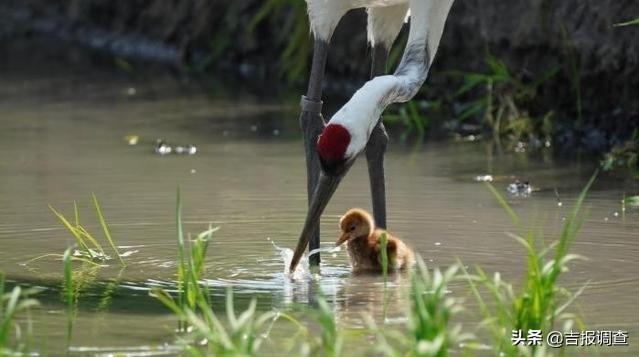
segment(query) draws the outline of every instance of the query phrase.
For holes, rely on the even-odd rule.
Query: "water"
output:
[[[90,193],[96,193],[115,239],[123,251],[130,251],[124,271],[115,264],[88,274],[87,295],[81,302],[72,345],[76,354],[119,351],[173,353],[175,319],[147,293],[152,287],[175,289],[176,254],[175,223],[176,187],[181,189],[185,230],[193,234],[218,225],[208,257],[207,283],[212,287],[215,304],[221,305],[226,287],[233,286],[239,310],[257,296],[260,310],[287,309],[296,304],[309,304],[319,288],[329,298],[341,326],[361,327],[361,313],[369,313],[378,320],[382,317],[383,284],[382,277],[350,274],[345,251],[324,254],[320,273],[304,272],[294,280],[287,278],[283,260],[295,243],[304,220],[306,205],[304,156],[295,111],[276,98],[266,98],[236,89],[210,90],[164,78],[129,79],[97,74],[0,75],[0,163],[0,269],[14,282],[44,287],[44,308],[33,313],[34,331],[45,350],[58,351],[63,348],[66,330],[65,306],[59,301],[62,264],[56,257],[23,264],[33,258],[48,253],[60,254],[74,241],[48,209],[48,203],[70,217],[74,200],[78,200],[83,221],[95,235],[102,236],[91,206]],[[543,224],[547,239],[555,238],[564,217],[595,168],[578,160],[556,161],[546,155],[500,154],[484,143],[435,143],[409,149],[394,139],[387,157],[388,227],[424,257],[427,265],[445,267],[460,259],[467,267],[481,266],[489,272],[500,271],[504,279],[519,282],[524,266],[524,250],[505,233],[514,231],[505,213],[476,177],[490,174],[501,193],[516,179],[530,182],[534,189],[528,197],[512,197],[511,204],[529,222]],[[578,304],[590,329],[629,330],[631,348],[614,350],[633,354],[639,351],[635,338],[639,332],[639,310],[635,309],[639,288],[639,211],[630,209],[622,215],[620,201],[623,195],[639,194],[639,182],[624,176],[602,175],[587,198],[588,216],[573,251],[589,259],[575,262],[562,282],[574,291],[590,281]],[[322,244],[328,250],[338,238],[338,217],[354,205],[371,209],[365,162],[360,159],[338,190],[322,218]],[[403,322],[405,276],[397,275],[389,282],[392,292],[387,321],[398,324]],[[153,149],[157,137],[179,145],[197,145],[196,156],[156,155]],[[462,318],[470,330],[481,318],[463,282],[451,285],[451,294],[466,298],[467,313]],[[140,143],[129,147],[124,137],[138,134]],[[272,336],[286,336],[287,329],[276,324]]]

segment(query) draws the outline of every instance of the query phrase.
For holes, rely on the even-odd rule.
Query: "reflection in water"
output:
[[[147,292],[155,286],[175,291],[176,251],[174,212],[176,187],[181,187],[185,231],[200,232],[210,223],[221,228],[214,236],[208,255],[206,281],[217,309],[221,312],[226,286],[233,286],[240,310],[255,296],[261,309],[288,309],[297,304],[311,304],[320,289],[334,308],[342,326],[362,326],[361,313],[369,314],[379,321],[398,321],[404,316],[406,277],[402,274],[391,276],[386,297],[382,277],[351,274],[345,251],[322,255],[321,271],[291,281],[284,270],[282,252],[294,245],[307,209],[304,157],[295,115],[278,105],[247,94],[230,94],[227,99],[213,98],[163,80],[132,84],[124,80],[102,78],[98,84],[84,78],[34,79],[0,76],[0,96],[13,99],[0,102],[0,268],[11,281],[44,286],[45,309],[34,314],[36,337],[55,351],[63,340],[66,320],[59,297],[63,263],[57,259],[43,259],[22,266],[28,260],[44,254],[61,254],[74,241],[47,208],[50,203],[70,217],[73,200],[96,193],[120,249],[138,251],[126,258],[127,268],[122,271],[114,264],[99,270],[84,290],[72,345],[130,349],[134,346],[157,346],[159,341],[172,341],[175,321]],[[510,197],[510,204],[531,224],[543,225],[547,241],[555,237],[577,194],[592,173],[592,168],[580,163],[553,161],[550,155],[500,154],[484,143],[434,143],[411,151],[394,142],[387,157],[388,226],[432,266],[448,266],[459,259],[469,267],[480,265],[488,272],[501,271],[504,278],[517,283],[523,269],[524,253],[520,246],[504,233],[514,230],[507,216],[476,177],[490,174],[501,193],[516,179],[530,182],[535,189],[526,197]],[[638,210],[629,209],[620,215],[620,198],[639,193],[638,181],[602,174],[588,198],[589,215],[573,251],[590,259],[575,263],[565,282],[571,288],[593,281],[580,298],[585,320],[589,327],[607,326],[639,333],[639,311],[634,308],[639,290],[639,269]],[[339,233],[337,225],[340,214],[353,207],[371,208],[366,165],[359,160],[328,206],[322,221],[322,241],[332,245]],[[197,145],[197,155],[157,155],[152,152],[156,138]],[[99,222],[90,217],[82,217],[89,230],[100,232]],[[469,291],[460,282],[450,293],[464,298]],[[129,146],[122,137],[133,134],[140,136],[137,145]],[[468,315],[478,320],[472,299],[467,299]],[[90,202],[81,202],[80,211],[91,211]],[[136,96],[126,95],[126,88],[136,86]],[[284,249],[277,251],[267,236]]]

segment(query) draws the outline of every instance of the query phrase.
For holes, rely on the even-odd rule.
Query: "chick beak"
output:
[[[335,247],[337,247],[348,241],[350,239],[350,235],[347,233],[343,233],[338,239],[336,242]]]

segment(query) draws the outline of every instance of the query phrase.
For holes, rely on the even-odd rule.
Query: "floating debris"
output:
[[[137,94],[137,90],[134,87],[130,87],[126,89],[128,90],[126,91],[129,96],[133,96]]]
[[[190,145],[178,145],[174,147],[171,146],[161,139],[157,139],[156,142],[155,153],[161,155],[165,155],[173,153],[180,155],[193,155],[197,153],[197,147],[194,145],[188,144]]]
[[[523,182],[523,183],[518,180],[515,181],[515,182],[508,185],[506,189],[507,193],[511,195],[517,197],[528,197],[533,192],[532,187],[529,183],[528,181]]]
[[[474,180],[477,182],[493,182],[494,179],[492,175],[477,175],[479,176],[475,176]]]
[[[188,145],[186,146],[177,146],[174,148],[174,152],[177,154],[185,154],[192,155],[196,154],[197,150],[197,148],[193,145]]]
[[[128,145],[132,146],[137,145],[137,144],[139,140],[139,136],[137,135],[126,135],[124,138]]]
[[[171,146],[167,145],[162,139],[157,139],[156,142],[155,153],[159,154],[160,155],[165,155],[169,154],[173,151],[172,150]]]

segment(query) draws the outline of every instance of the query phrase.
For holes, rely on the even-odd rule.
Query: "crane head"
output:
[[[329,124],[324,129],[317,142],[316,147],[323,171],[330,174],[336,174],[348,160],[347,150],[351,141],[351,135],[348,129],[339,124]]]

